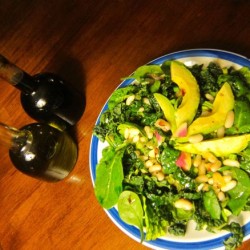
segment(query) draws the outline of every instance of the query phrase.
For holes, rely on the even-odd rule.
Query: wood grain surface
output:
[[[89,168],[89,147],[93,126],[104,103],[120,82],[121,77],[131,74],[137,67],[165,54],[179,50],[195,48],[213,48],[227,50],[250,57],[250,1],[232,0],[142,0],[49,0],[0,0],[0,52],[31,75],[46,71],[57,73],[85,94],[86,100],[86,109],[79,123],[73,128],[77,138],[79,149],[79,156],[73,175],[79,178],[79,182],[65,181],[54,184],[41,182],[26,176],[16,170],[10,162],[7,149],[0,147],[0,249],[7,250],[58,250],[71,249],[112,250],[121,249],[136,250],[148,249],[130,238],[114,225],[97,202],[93,190]],[[0,121],[16,127],[20,127],[34,121],[24,112],[20,104],[20,92],[5,81],[0,81]],[[250,249],[250,240],[239,249]]]

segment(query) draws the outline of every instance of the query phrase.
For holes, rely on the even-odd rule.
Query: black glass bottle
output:
[[[64,131],[60,131],[53,127],[43,123],[35,123],[27,125],[20,129],[18,129],[5,125],[7,124],[0,123],[0,143],[8,148],[11,161],[16,168],[23,173],[30,176],[44,181],[55,182],[62,180],[69,176],[69,175],[73,169],[77,159],[77,146],[71,137]]]
[[[34,119],[40,122],[46,122],[62,129],[75,124],[82,116],[85,106],[83,95],[78,92],[57,75],[50,73],[42,73],[32,76],[28,74],[5,58],[4,56],[0,55],[0,77],[8,82],[21,91],[21,103],[26,113]]]

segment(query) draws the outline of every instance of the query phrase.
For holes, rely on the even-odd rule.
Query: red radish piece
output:
[[[176,165],[181,168],[185,171],[189,171],[191,167],[191,154],[186,152],[181,152],[177,160],[176,161]]]

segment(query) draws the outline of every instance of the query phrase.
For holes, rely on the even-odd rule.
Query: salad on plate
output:
[[[141,241],[150,241],[167,235],[185,236],[188,222],[195,221],[195,230],[205,230],[215,233],[223,230],[230,231],[230,235],[224,242],[226,249],[235,249],[242,243],[244,236],[243,230],[236,218],[244,211],[250,211],[250,67],[243,67],[236,69],[232,67],[223,67],[211,61],[208,65],[196,64],[188,66],[178,60],[167,60],[159,65],[145,65],[138,68],[132,75],[124,79],[131,79],[131,84],[115,90],[108,101],[108,108],[101,115],[98,123],[94,129],[94,135],[106,145],[102,152],[102,157],[96,167],[95,194],[102,207],[106,209],[116,206],[120,217],[127,224],[136,226],[140,230]]]

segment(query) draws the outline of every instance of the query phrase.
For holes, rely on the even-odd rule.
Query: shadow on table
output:
[[[76,90],[79,94],[82,101],[81,105],[77,108],[81,109],[77,112],[81,113],[81,117],[83,115],[85,108],[86,104],[85,87],[86,89],[85,81],[85,77],[82,63],[78,59],[73,57],[69,54],[63,52],[59,52],[52,60],[47,66],[44,70],[45,71],[54,73],[58,75],[67,82],[69,87],[71,87]],[[69,129],[69,133],[73,136],[76,141],[77,139],[75,127],[76,126],[74,126]],[[76,112],[73,109],[72,112]]]

